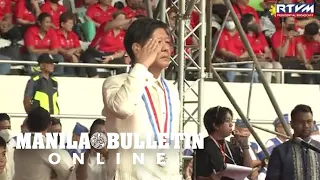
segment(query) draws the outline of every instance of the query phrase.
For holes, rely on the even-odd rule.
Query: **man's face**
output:
[[[72,140],[78,142],[79,142],[80,138],[80,136],[74,133],[72,137]]]
[[[74,25],[74,21],[72,20],[67,20],[67,22],[61,23],[62,28],[66,30],[67,32],[71,32]]]
[[[177,25],[176,24],[177,13],[172,11],[173,12],[171,12],[168,14],[169,18],[169,23],[172,28],[173,28]]]
[[[290,30],[294,30],[295,24],[295,19],[292,17],[288,17],[286,20],[285,24],[287,29]]]
[[[126,16],[123,14],[119,14],[114,20],[118,21],[122,21],[126,19]],[[118,28],[122,29],[125,27],[121,26]]]
[[[248,128],[246,128],[236,127],[236,131],[237,129],[241,135],[246,136],[250,136],[251,134]]]
[[[3,120],[5,121],[0,121],[0,130],[7,129],[11,129],[11,125],[9,120]]]
[[[307,138],[310,137],[314,123],[313,121],[313,117],[311,113],[309,111],[308,113],[304,112],[300,112],[295,115],[291,122],[291,126],[294,131],[294,134],[299,137],[303,138]]]
[[[156,58],[156,59],[152,65],[152,67],[159,69],[162,69],[168,67],[170,62],[171,48],[172,48],[171,43],[171,39],[166,30],[162,28],[157,28],[152,35],[152,37],[160,41],[158,42],[161,47],[161,51],[158,54]]]
[[[43,63],[40,65],[43,70],[49,73],[55,72],[54,71],[54,64],[52,63]]]
[[[55,124],[57,125],[51,125],[50,130],[50,132],[58,133],[62,132],[62,128],[60,124]]]
[[[6,149],[4,147],[0,147],[0,172],[3,172],[4,168],[5,168],[7,159],[6,158]]]
[[[275,129],[277,130],[275,131],[282,134],[286,134],[286,133],[282,124],[281,123],[277,125]]]

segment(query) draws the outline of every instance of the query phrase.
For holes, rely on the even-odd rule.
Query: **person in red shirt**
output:
[[[301,61],[296,61],[296,63],[292,65],[292,69],[299,69],[312,70],[314,69],[319,70],[320,68],[319,58],[315,58],[314,56],[318,50],[314,48],[316,47],[319,48],[319,44],[320,40],[319,35],[319,25],[316,23],[310,23],[305,26],[304,35],[298,38],[297,41],[296,46],[298,55],[298,59]],[[318,75],[305,74],[301,74],[301,77],[302,83],[307,84],[320,83]]]
[[[236,1],[233,6],[233,8],[239,19],[240,20],[244,14],[251,14],[255,17],[257,24],[260,24],[260,22],[258,14],[255,9],[248,5],[249,1],[250,0],[236,0]]]
[[[62,55],[64,57],[64,61],[75,63],[78,63],[82,51],[81,47],[80,42],[77,35],[72,31],[72,29],[74,25],[74,16],[72,13],[66,12],[61,14],[60,19],[60,27],[57,31],[57,37],[59,41],[59,46],[58,53]],[[64,67],[65,75],[73,75],[77,73],[80,68],[70,67]]]
[[[41,7],[41,11],[44,12],[45,12],[51,15],[51,17],[53,24],[52,24],[54,29],[58,29],[60,27],[59,20],[61,14],[65,12],[66,12],[66,8],[63,6],[59,4],[59,0],[52,0],[48,1],[44,4]]]
[[[124,60],[125,51],[123,43],[125,32],[124,28],[133,20],[130,19],[128,20],[123,12],[119,11],[113,14],[113,20],[119,22],[123,22],[128,21],[123,26],[119,26],[115,28],[108,28],[101,26],[96,35],[94,39],[89,46],[89,48],[82,54],[80,58],[81,62],[88,63],[98,63],[121,64],[125,64],[125,58]],[[88,77],[96,77],[98,76],[96,68],[87,68]],[[121,73],[126,72],[126,69],[119,68],[121,69],[117,69],[117,73]]]
[[[147,16],[147,13],[145,9],[145,5],[143,1],[141,0],[126,0],[126,2],[127,6],[122,9],[122,10],[126,16],[126,18],[132,18],[140,15]]]
[[[249,58],[248,52],[244,51],[243,44],[241,40],[240,36],[236,28],[234,21],[232,21],[231,17],[229,17],[227,22],[226,23],[225,29],[223,29],[217,47],[217,52],[218,56],[219,56],[226,61],[231,62],[237,61],[241,61]],[[233,71],[229,71],[225,73],[226,80],[229,82],[234,82],[235,76],[235,72]],[[253,64],[236,65],[232,64],[233,65],[227,65],[228,68],[235,68],[239,67],[244,68],[251,68],[252,70]],[[250,72],[246,73],[248,74],[248,81],[251,81],[252,77],[254,82],[258,82],[258,77],[257,73],[252,74],[251,70]]]
[[[264,69],[282,69],[282,66],[279,61],[274,60],[273,55],[272,57],[272,52],[269,47],[265,37],[262,32],[261,33],[260,27],[255,18],[254,15],[250,14],[244,14],[241,19],[241,24],[245,32],[246,32],[247,38],[251,46],[259,61],[260,66]],[[272,77],[272,73],[270,72],[265,72],[264,75],[266,79],[269,83],[271,83]],[[281,81],[281,73],[275,73],[276,77],[276,83],[280,83]]]
[[[272,47],[274,50],[277,56],[278,57],[282,58],[287,57],[294,57],[296,56],[296,52],[295,43],[296,39],[295,37],[299,35],[296,31],[295,22],[295,18],[291,17],[287,17],[289,18],[283,18],[281,19],[283,28],[276,31],[271,38]]]
[[[51,27],[52,22],[50,14],[46,13],[42,13],[38,16],[37,20],[37,24],[28,28],[24,36],[24,47],[27,59],[27,60],[32,61],[37,61],[37,59],[40,55],[44,53],[48,53],[52,55],[56,62],[63,62],[64,60],[62,55],[58,54],[59,43],[56,32]],[[63,73],[63,67],[58,65],[55,69],[55,75],[62,75]],[[29,69],[29,73],[34,73],[38,72],[38,69],[34,68],[30,68],[32,69]]]
[[[93,20],[97,28],[100,27],[103,23],[108,22],[111,20],[112,20],[112,14],[116,12],[117,10],[115,7],[111,6],[111,0],[100,0],[99,3],[94,4],[88,7],[87,12],[86,11],[87,16]]]
[[[12,5],[11,0],[0,0],[0,24],[1,26],[2,22],[11,22],[12,20]]]
[[[271,44],[277,58],[281,63],[284,69],[290,69],[292,65],[292,64],[296,64],[297,59],[296,57],[297,53],[296,51],[296,47],[298,32],[296,31],[295,18],[291,17],[287,17],[289,18],[281,18],[280,20],[282,25],[282,29],[277,29],[277,30],[273,35],[271,38]],[[291,73],[285,73],[285,82],[288,83],[292,83],[293,79],[291,77]]]
[[[22,36],[25,32],[30,25],[34,25],[36,23],[36,19],[41,12],[39,4],[36,0],[19,0],[15,6],[14,7],[14,16],[15,24],[16,24],[21,27]]]

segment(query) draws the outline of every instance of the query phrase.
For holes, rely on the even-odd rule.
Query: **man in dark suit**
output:
[[[268,164],[268,170],[266,180],[295,180],[293,179],[302,180],[320,180],[320,172],[319,168],[320,162],[320,156],[318,153],[299,144],[294,142],[293,140],[290,140],[274,148]],[[320,143],[316,141],[311,139],[311,134],[314,124],[313,117],[313,113],[310,107],[306,105],[298,105],[291,111],[291,126],[294,131],[293,138],[300,138],[309,143],[319,148],[320,148]]]

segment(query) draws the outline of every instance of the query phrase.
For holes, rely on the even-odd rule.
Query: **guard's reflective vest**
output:
[[[36,76],[31,79],[34,81],[34,95],[32,99],[32,107],[37,107],[39,106],[45,109],[51,114],[59,114],[60,112],[58,104],[58,84],[56,78],[52,77],[50,77],[52,81],[52,87],[50,87],[44,84],[43,83],[40,76]]]

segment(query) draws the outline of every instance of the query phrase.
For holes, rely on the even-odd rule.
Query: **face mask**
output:
[[[12,133],[10,129],[4,129],[0,131],[0,135],[6,142],[10,142],[9,141],[12,137]]]
[[[232,21],[227,21],[225,26],[226,28],[226,29],[230,30],[234,30],[235,28],[236,27],[234,22]]]
[[[287,30],[290,31],[296,30],[295,29],[295,24],[288,24],[287,26]]]

